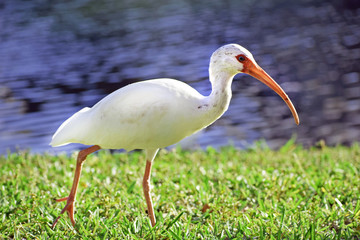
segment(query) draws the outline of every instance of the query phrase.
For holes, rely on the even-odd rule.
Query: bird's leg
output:
[[[147,160],[144,177],[143,180],[143,188],[144,194],[146,201],[148,210],[148,214],[151,221],[152,227],[154,227],[156,223],[153,206],[152,201],[150,194],[150,175],[152,162]]]
[[[146,201],[148,210],[148,214],[151,222],[152,227],[154,227],[156,223],[152,201],[150,194],[150,176],[152,163],[158,151],[158,149],[154,150],[147,150],[146,153],[146,159],[147,159],[145,171],[143,179],[143,188],[144,194]]]
[[[58,217],[57,217],[52,226],[53,229],[56,225],[61,216],[65,211],[67,212],[69,216],[73,226],[75,227],[74,212],[74,204],[77,190],[80,177],[81,173],[82,165],[88,155],[100,149],[101,149],[99,145],[95,145],[93,146],[88,148],[80,151],[77,158],[76,168],[72,187],[69,196],[64,198],[58,199],[55,201],[59,202],[63,201],[67,201],[65,206]]]

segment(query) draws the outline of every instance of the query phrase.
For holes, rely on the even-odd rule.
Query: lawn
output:
[[[157,221],[155,228],[151,228],[146,213],[146,206],[141,186],[145,163],[144,154],[140,152],[124,153],[112,153],[103,150],[89,156],[84,165],[75,207],[76,231],[65,213],[53,231],[50,226],[58,215],[65,203],[56,203],[53,199],[67,196],[71,188],[76,154],[53,156],[45,154],[32,154],[28,152],[14,153],[0,157],[0,238],[23,239],[62,239],[66,238],[81,239],[277,239],[360,239],[360,144],[354,144],[350,147],[328,147],[323,144],[307,149],[295,145],[290,141],[276,152],[259,143],[254,148],[239,151],[231,146],[218,151],[210,147],[204,151],[164,150],[160,151],[153,165],[151,182],[153,187],[152,194]]]

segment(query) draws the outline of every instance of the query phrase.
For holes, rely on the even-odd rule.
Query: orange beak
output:
[[[285,102],[291,111],[294,118],[296,124],[299,125],[300,121],[296,110],[291,101],[288,97],[287,95],[281,87],[257,64],[252,62],[253,61],[248,61],[246,65],[244,68],[243,72],[248,74],[252,76],[265,84],[278,94]]]

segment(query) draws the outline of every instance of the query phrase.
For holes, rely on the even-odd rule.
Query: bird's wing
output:
[[[189,129],[183,124],[188,121],[195,101],[204,97],[188,85],[179,81],[170,79],[157,79],[131,84],[116,91],[104,98],[91,108],[85,108],[76,113],[62,124],[54,135],[51,144],[53,146],[59,146],[71,143],[80,143],[88,145],[98,144],[103,148],[124,148],[130,150],[136,148],[157,147],[161,147],[172,144],[185,137],[183,129]]]

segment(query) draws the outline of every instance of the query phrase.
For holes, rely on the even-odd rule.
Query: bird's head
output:
[[[217,71],[227,72],[231,75],[235,75],[239,73],[245,73],[250,75],[257,79],[265,84],[278,94],[285,102],[288,106],[291,111],[296,123],[299,124],[299,118],[295,108],[285,92],[256,62],[252,54],[245,48],[237,44],[229,44],[219,48],[212,54],[210,62],[210,69]]]

